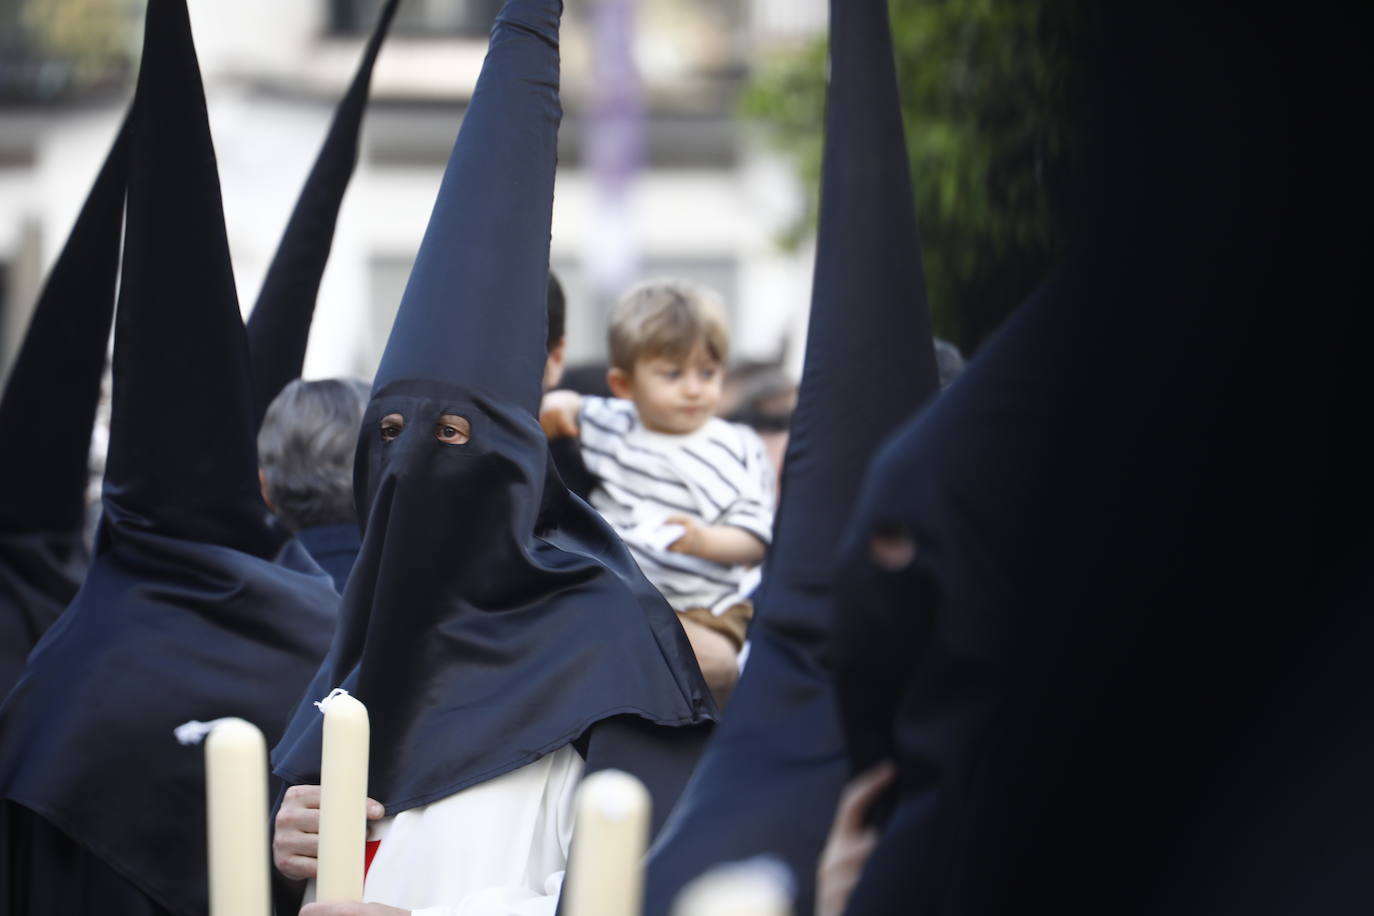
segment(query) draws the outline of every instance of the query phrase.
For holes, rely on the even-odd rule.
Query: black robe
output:
[[[0,905],[4,913],[29,916],[60,916],[64,914],[106,913],[121,916],[166,916],[171,912],[140,891],[103,859],[95,855],[43,817],[18,804],[0,800],[0,888],[6,889]]]
[[[305,548],[315,562],[330,575],[338,592],[342,593],[356,560],[361,544],[361,537],[358,525],[353,522],[311,526],[301,529],[295,533],[297,539]]]
[[[1314,23],[1135,5],[1104,14],[1106,198],[1090,235],[981,352],[958,380],[876,460],[845,542],[836,618],[836,678],[856,763],[895,757],[901,797],[846,911],[853,916],[1028,912],[1207,913],[1360,912],[1374,893],[1374,872],[1355,864],[1370,853],[1367,774],[1374,765],[1367,682],[1357,649],[1368,644],[1368,450],[1353,418],[1368,383],[1346,346],[1353,332],[1337,285],[1352,244],[1330,228],[1343,199],[1342,144],[1319,141],[1336,121],[1321,102],[1354,84],[1325,77],[1348,57],[1330,50]],[[886,570],[870,556],[871,536],[896,531],[912,538],[913,560]],[[1329,332],[1329,352],[1300,364],[1295,315]]]

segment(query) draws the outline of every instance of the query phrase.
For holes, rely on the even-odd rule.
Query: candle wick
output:
[[[324,714],[329,704],[338,696],[347,696],[351,694],[345,688],[334,688],[321,701],[315,701],[314,705]]]
[[[174,736],[180,744],[186,746],[199,744],[219,724],[229,721],[234,717],[224,717],[206,722],[196,720],[192,720],[177,726],[174,730]]]

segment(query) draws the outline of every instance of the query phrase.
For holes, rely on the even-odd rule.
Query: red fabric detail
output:
[[[381,840],[373,840],[365,842],[365,855],[364,876],[366,877],[375,856],[380,846]]]

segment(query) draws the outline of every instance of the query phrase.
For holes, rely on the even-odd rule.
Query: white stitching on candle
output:
[[[196,720],[192,720],[174,728],[174,736],[179,743],[186,746],[198,744],[219,724],[229,721],[235,717],[224,717],[206,722]]]
[[[321,713],[325,712],[330,702],[339,696],[348,696],[349,692],[345,689],[341,688],[334,688],[321,700],[314,703]]]

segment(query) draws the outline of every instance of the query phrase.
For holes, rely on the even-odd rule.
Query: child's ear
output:
[[[622,369],[613,367],[607,372],[607,384],[614,397],[627,400],[632,399],[633,392],[631,382],[632,378],[631,374]]]

